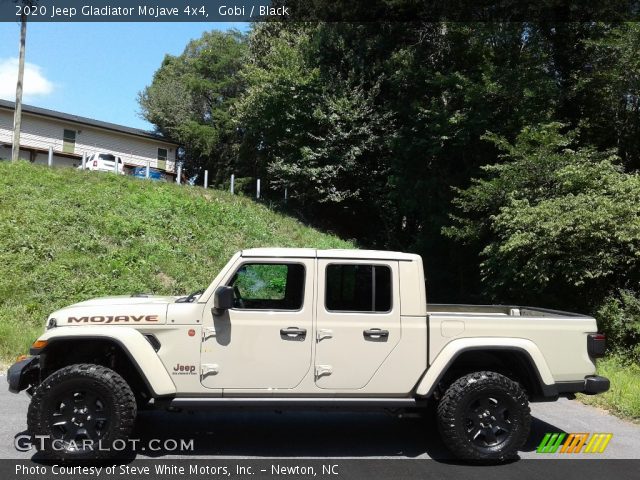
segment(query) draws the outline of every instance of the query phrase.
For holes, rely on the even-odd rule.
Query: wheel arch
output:
[[[558,391],[546,361],[537,346],[529,340],[524,339],[484,338],[468,338],[453,341],[446,345],[430,366],[416,388],[416,396],[431,397],[442,382],[453,381],[459,376],[475,371],[493,369],[500,373],[505,374],[522,383],[532,400],[551,398],[555,399],[558,395]]]
[[[49,331],[38,339],[47,341],[45,347],[36,353],[41,356],[40,367],[43,372],[64,366],[65,361],[56,362],[56,358],[63,354],[65,359],[83,358],[82,352],[97,352],[99,347],[112,347],[126,365],[130,366],[135,378],[140,380],[151,396],[156,397],[170,396],[176,393],[176,388],[169,374],[158,356],[154,347],[147,338],[135,329],[115,327],[91,327],[92,332],[79,332],[77,327],[63,327]]]

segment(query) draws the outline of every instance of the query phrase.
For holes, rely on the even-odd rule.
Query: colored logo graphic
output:
[[[568,434],[564,433],[546,433],[536,450],[536,453],[603,453],[605,450],[613,435],[610,433],[572,433]]]

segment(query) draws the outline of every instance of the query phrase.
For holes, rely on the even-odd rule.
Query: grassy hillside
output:
[[[180,294],[206,287],[232,254],[239,249],[262,246],[336,248],[349,248],[351,244],[309,228],[290,218],[274,212],[248,199],[218,191],[153,182],[110,174],[41,167],[22,162],[15,164],[0,161],[0,361],[7,362],[26,350],[31,342],[42,330],[47,314],[63,306],[96,296],[150,292],[161,294]]]
[[[628,361],[618,356],[611,356],[604,359],[599,360],[597,364],[598,374],[602,375],[610,379],[611,385],[611,389],[607,393],[591,396],[583,395],[579,395],[580,400],[584,403],[604,408],[621,417],[633,420],[637,423],[640,423],[640,382],[637,381],[640,376],[640,365]]]

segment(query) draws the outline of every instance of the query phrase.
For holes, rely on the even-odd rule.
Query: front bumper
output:
[[[31,386],[36,384],[39,377],[39,356],[33,356],[17,362],[8,369],[7,376],[7,380],[9,384],[9,391],[13,393],[17,393]]]
[[[577,382],[566,382],[556,383],[557,390],[560,395],[579,393],[583,393],[588,395],[592,395],[608,391],[610,387],[610,382],[608,378],[600,376],[594,375],[592,376],[587,376],[583,381]]]

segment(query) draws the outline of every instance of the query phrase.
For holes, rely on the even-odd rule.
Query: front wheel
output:
[[[52,457],[59,459],[84,459],[109,457],[125,443],[134,425],[136,414],[136,399],[128,384],[118,373],[106,367],[90,364],[75,364],[63,368],[50,375],[38,386],[29,405],[27,422],[29,434],[43,440],[35,442],[36,447]]]
[[[529,436],[531,419],[527,396],[518,383],[498,373],[486,371],[466,375],[453,382],[446,391],[438,406],[437,413],[439,429],[445,444],[456,457],[466,460],[500,462],[514,458]]]

